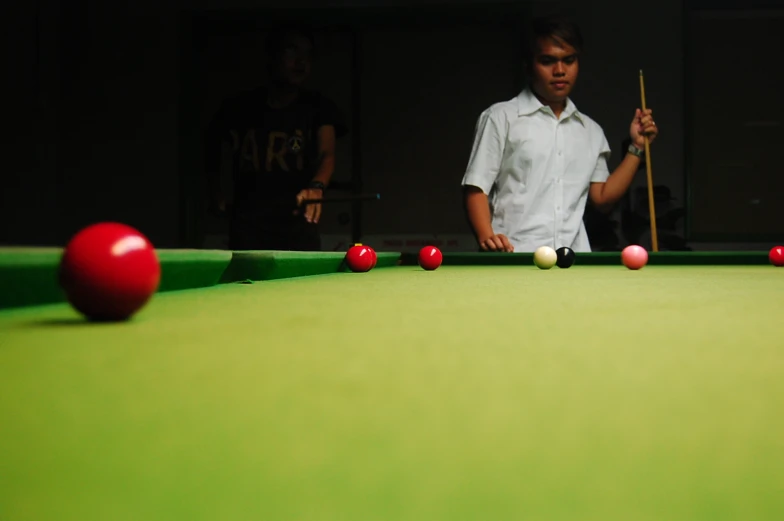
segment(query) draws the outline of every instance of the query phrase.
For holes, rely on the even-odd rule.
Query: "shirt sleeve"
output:
[[[504,144],[506,139],[505,124],[499,120],[499,113],[491,108],[484,111],[477,120],[474,140],[467,168],[462,181],[463,186],[469,185],[479,187],[485,194],[489,194],[498,176],[503,156]]]
[[[608,166],[608,161],[611,151],[607,140],[603,133],[601,135],[601,143],[598,156],[594,170],[591,178],[591,182],[598,183],[606,182],[610,174]]]

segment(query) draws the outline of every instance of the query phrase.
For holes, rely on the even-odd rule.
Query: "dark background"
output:
[[[362,182],[356,188],[382,193],[382,199],[358,212],[348,204],[327,208],[323,223],[326,248],[361,232],[362,237],[425,236],[456,237],[455,249],[473,248],[461,205],[460,186],[478,114],[492,103],[514,97],[522,87],[521,34],[531,16],[557,11],[572,15],[582,25],[587,47],[574,97],[579,108],[601,123],[613,149],[611,168],[619,163],[630,119],[640,102],[638,70],[644,70],[647,101],[662,132],[652,151],[654,184],[668,187],[672,200],[656,205],[661,212],[685,206],[685,215],[674,224],[673,234],[685,237],[693,249],[766,247],[784,239],[784,221],[781,217],[784,183],[780,157],[784,135],[781,56],[784,13],[782,2],[700,2],[683,0],[572,2],[402,1],[287,1],[203,0],[188,2],[142,0],[127,6],[96,0],[42,0],[6,8],[7,59],[3,182],[0,186],[0,243],[16,245],[61,245],[81,227],[94,221],[119,220],[138,227],[159,247],[220,247],[221,222],[206,218],[203,206],[202,132],[223,96],[264,81],[263,41],[266,28],[282,19],[298,18],[317,23],[317,59],[311,83],[343,108],[353,131],[338,143],[338,181]],[[633,186],[645,191],[646,179],[643,168]]]

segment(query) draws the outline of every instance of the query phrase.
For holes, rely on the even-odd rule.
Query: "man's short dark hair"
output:
[[[526,67],[530,69],[533,65],[536,54],[539,39],[544,38],[552,38],[558,41],[568,44],[576,49],[578,54],[583,53],[583,37],[578,25],[566,17],[553,15],[534,19],[526,36]]]
[[[271,29],[266,41],[266,49],[269,57],[275,58],[279,56],[284,49],[283,48],[286,38],[293,35],[299,35],[309,40],[310,44],[314,46],[314,38],[313,31],[307,26],[299,24],[282,24]]]

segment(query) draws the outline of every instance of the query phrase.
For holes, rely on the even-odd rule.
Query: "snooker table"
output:
[[[367,273],[347,272],[340,253],[189,251],[158,250],[163,272],[159,293],[131,321],[88,324],[64,302],[55,281],[59,249],[0,249],[0,520],[466,520],[768,520],[784,516],[784,270],[769,265],[766,252],[653,252],[646,267],[636,272],[622,267],[619,253],[579,254],[571,269],[537,270],[528,254],[445,253],[443,266],[432,272],[417,267],[415,255],[379,252],[378,267]]]

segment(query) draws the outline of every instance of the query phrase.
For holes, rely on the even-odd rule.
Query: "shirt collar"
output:
[[[542,111],[547,113],[552,114],[551,108],[541,103],[531,90],[530,87],[526,87],[517,97],[518,109],[518,116],[523,116],[530,115],[538,111]],[[561,118],[565,119],[573,116],[584,124],[582,116],[571,98],[567,98],[566,105]]]

